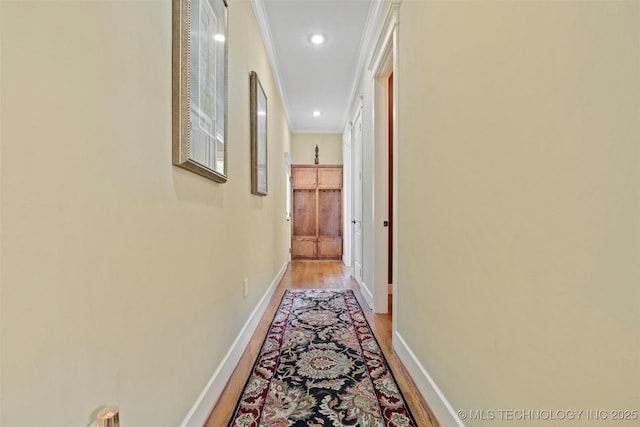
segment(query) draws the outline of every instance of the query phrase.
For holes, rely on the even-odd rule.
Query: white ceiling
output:
[[[364,55],[369,46],[373,27],[381,6],[381,0],[252,0],[253,5],[282,97],[292,133],[342,133],[346,122],[350,101],[355,91],[356,79],[360,74],[365,60]],[[318,46],[312,44],[308,37],[314,33],[322,33],[326,38],[326,43]],[[322,114],[316,118],[312,114],[315,109]]]

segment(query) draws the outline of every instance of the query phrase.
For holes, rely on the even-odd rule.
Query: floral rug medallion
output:
[[[352,290],[286,290],[229,425],[236,427],[336,427],[349,426],[372,427],[417,426],[407,406],[378,344],[354,295]]]

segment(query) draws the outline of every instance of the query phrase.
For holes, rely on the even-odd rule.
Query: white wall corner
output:
[[[409,373],[409,374],[437,420],[441,427],[466,427],[464,423],[459,419],[455,411],[427,371],[422,365],[399,333],[394,331],[392,342],[393,348]]]
[[[180,425],[180,427],[202,427],[206,422],[212,410],[219,398],[239,361],[257,326],[268,306],[271,299],[287,268],[289,263],[286,261],[253,311],[229,350],[201,393],[191,409]]]

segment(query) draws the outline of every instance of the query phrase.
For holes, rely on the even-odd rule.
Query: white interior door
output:
[[[362,109],[359,108],[353,125],[352,156],[353,165],[352,174],[353,181],[352,192],[352,198],[353,202],[352,211],[352,227],[353,237],[352,241],[353,247],[353,275],[357,283],[362,285],[363,269],[363,244],[362,221]]]
[[[352,144],[351,144],[353,133],[352,131],[353,123],[350,121],[343,135],[343,221],[343,228],[344,232],[343,239],[343,261],[346,267],[352,268],[352,263],[353,259],[352,254],[352,216],[352,196],[351,192],[352,182]]]

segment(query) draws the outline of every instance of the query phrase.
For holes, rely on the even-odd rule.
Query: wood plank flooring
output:
[[[353,289],[356,296],[379,343],[410,409],[419,427],[440,427],[402,364],[392,349],[391,338],[392,327],[390,314],[373,314],[367,305],[356,282],[349,275],[342,261],[292,261],[279,285],[265,313],[241,358],[239,363],[204,427],[221,427],[227,425],[260,350],[262,343],[285,290],[290,288],[295,289],[315,288],[338,289]]]

